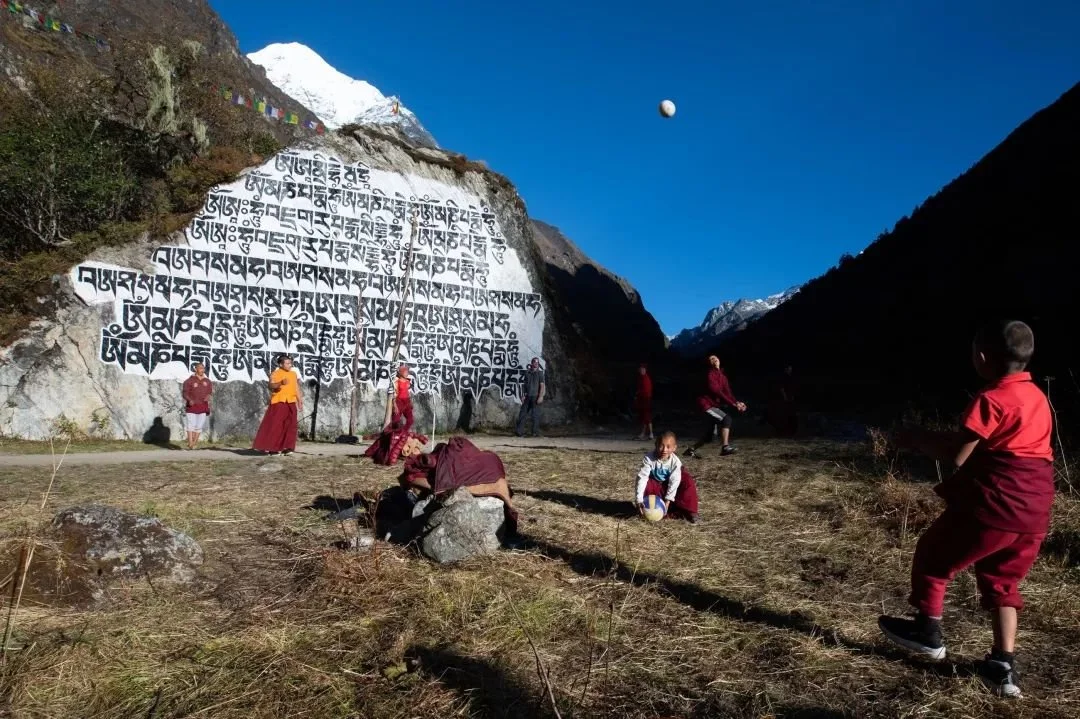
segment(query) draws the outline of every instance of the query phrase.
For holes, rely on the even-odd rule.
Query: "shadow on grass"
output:
[[[491,718],[544,717],[550,713],[539,708],[538,702],[525,685],[504,672],[486,660],[466,656],[450,648],[413,646],[406,651],[407,660],[418,663],[420,671],[437,680],[446,687],[458,693],[469,702],[469,716]]]
[[[584,495],[548,490],[527,491],[527,496],[568,506],[583,512],[602,515],[615,518],[630,518],[636,516],[637,512],[630,502],[623,500],[614,500],[600,499]]]
[[[763,607],[752,606],[695,585],[677,581],[653,574],[638,572],[623,564],[616,565],[609,556],[598,553],[575,552],[540,539],[526,538],[526,548],[537,551],[547,557],[564,562],[575,572],[584,576],[612,575],[621,581],[640,587],[648,587],[696,611],[707,612],[743,622],[802,634],[819,640],[828,646],[833,646],[861,655],[876,656],[904,663],[921,670],[944,676],[968,677],[975,673],[976,663],[972,661],[933,663],[917,659],[898,649],[884,643],[872,644],[857,641],[844,636],[834,629],[821,626],[810,617],[800,612],[785,612]]]

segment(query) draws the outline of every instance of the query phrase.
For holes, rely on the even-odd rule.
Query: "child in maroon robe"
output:
[[[638,440],[653,439],[652,412],[653,385],[646,365],[642,364],[639,369],[638,381],[634,404],[641,430]]]
[[[640,513],[644,505],[645,497],[652,495],[658,496],[664,501],[667,508],[664,518],[673,517],[685,519],[696,524],[699,518],[698,495],[696,485],[692,477],[675,453],[677,449],[677,438],[673,432],[668,431],[663,433],[656,441],[655,450],[646,455],[639,470],[635,491],[635,503]]]

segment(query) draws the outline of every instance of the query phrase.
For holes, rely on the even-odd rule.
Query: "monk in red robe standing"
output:
[[[299,378],[293,367],[291,358],[286,355],[278,357],[278,368],[274,370],[269,380],[270,403],[253,442],[253,449],[271,454],[290,455],[295,451],[298,427],[298,420],[303,404]]]
[[[639,368],[638,380],[634,406],[636,410],[641,431],[638,440],[653,439],[652,410],[653,384],[648,372],[647,364],[642,363]]]

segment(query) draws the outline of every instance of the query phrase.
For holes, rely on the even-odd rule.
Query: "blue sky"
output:
[[[273,42],[299,41],[313,48],[339,70],[402,97],[443,146],[486,161],[517,184],[532,216],[558,226],[595,260],[633,282],[666,333],[699,323],[707,309],[726,299],[766,296],[819,275],[847,251],[855,255],[895,221],[970,166],[1031,114],[1052,102],[1080,79],[1080,2],[826,0],[746,3],[667,0],[661,2],[441,0],[323,2],[306,5],[270,0],[211,0],[248,53]],[[655,108],[664,97],[677,102],[677,115],[664,121]]]

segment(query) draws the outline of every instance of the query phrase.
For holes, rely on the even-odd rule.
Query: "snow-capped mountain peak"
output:
[[[312,49],[300,43],[287,43],[275,43],[247,56],[250,61],[264,68],[268,78],[274,85],[312,110],[328,128],[334,129],[351,123],[394,126],[413,142],[422,145],[439,146],[410,110],[403,105],[397,97],[387,97],[368,82],[352,78],[334,68]]]
[[[726,301],[708,311],[699,327],[685,329],[670,340],[672,348],[683,354],[690,354],[711,349],[721,338],[744,327],[789,299],[799,291],[800,287],[793,287],[784,292],[771,295],[763,299],[741,299],[733,301]]]

